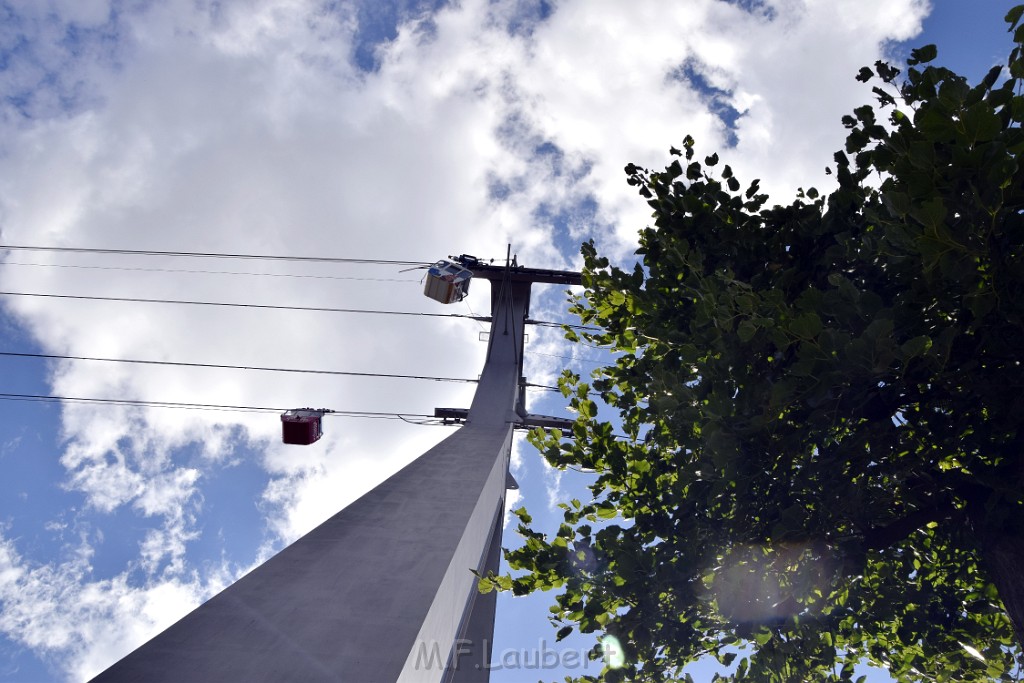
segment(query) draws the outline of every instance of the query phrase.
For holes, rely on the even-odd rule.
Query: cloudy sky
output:
[[[1011,3],[988,0],[749,0],[462,0],[0,0],[0,245],[354,258],[424,263],[460,252],[501,259],[509,242],[525,266],[572,269],[584,238],[625,264],[648,211],[623,180],[627,161],[657,167],[688,133],[782,201],[799,186],[829,188],[823,170],[844,138],[839,118],[871,97],[853,78],[859,67],[927,42],[940,43],[940,60],[976,79],[1008,52],[1001,18]],[[174,409],[89,402],[0,400],[0,675],[4,681],[84,680],[94,675],[450,433],[448,428],[381,419],[328,417],[325,437],[313,447],[283,446],[275,412]],[[476,284],[468,301],[446,308],[421,296],[420,273],[397,265],[140,256],[0,249],[0,352],[475,379],[484,357],[479,323],[468,319],[24,297],[39,293],[458,314],[487,313],[487,285]],[[280,408],[308,406],[387,413],[429,414],[435,406],[469,406],[472,383],[45,359],[0,355],[0,398],[33,395]],[[495,651],[535,647],[546,631],[546,599],[501,597]],[[528,380],[548,384],[563,366],[586,372],[598,354],[566,345],[554,330],[530,329]],[[543,516],[553,499],[581,483],[555,475],[520,443],[514,463],[527,507]],[[533,318],[567,321],[562,289],[535,289]],[[532,396],[532,411],[563,414],[559,399],[543,392]],[[523,671],[498,671],[492,681],[523,681]]]

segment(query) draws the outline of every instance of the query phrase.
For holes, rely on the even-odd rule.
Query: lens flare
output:
[[[614,669],[622,668],[625,664],[625,655],[618,639],[612,635],[605,635],[600,640],[605,663],[609,668]]]

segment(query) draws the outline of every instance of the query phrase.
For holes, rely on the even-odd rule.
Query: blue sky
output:
[[[581,240],[591,238],[623,264],[648,214],[621,174],[627,161],[656,167],[687,133],[783,201],[797,186],[829,187],[823,170],[844,138],[839,118],[871,96],[853,77],[860,66],[935,41],[941,62],[977,80],[1009,51],[1002,18],[1011,3],[990,1],[836,0],[829,2],[604,2],[577,0],[352,1],[288,0],[208,1],[0,0],[0,244],[355,257],[428,262],[458,252],[500,258],[510,242],[524,265],[571,269]],[[79,681],[96,673],[447,435],[449,428],[332,417],[324,440],[306,449],[281,445],[275,414],[3,400],[0,437],[0,681]],[[0,351],[474,378],[482,364],[483,346],[472,321],[4,297],[0,297]],[[394,266],[308,264],[0,251],[0,291],[76,294],[438,312],[421,293],[418,276]],[[0,393],[430,413],[435,406],[469,405],[473,386],[465,384],[0,357]],[[535,651],[553,636],[546,618],[550,595],[500,599],[494,653]],[[521,442],[513,464],[523,503],[536,518],[558,523],[552,502],[584,491],[580,475],[553,473]],[[532,329],[526,371],[532,382],[549,385],[563,366],[587,373],[598,352],[565,344],[555,330]],[[555,286],[534,296],[534,318],[565,320],[563,293]],[[565,672],[506,668],[492,673],[495,681],[558,680]],[[478,286],[452,313],[487,312],[487,286]],[[565,415],[560,397],[540,392],[530,397],[532,411]],[[593,641],[583,637],[558,645],[588,650]]]

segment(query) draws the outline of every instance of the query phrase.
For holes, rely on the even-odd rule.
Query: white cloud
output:
[[[512,511],[518,509],[522,498],[522,494],[520,490],[507,490],[506,495],[503,516],[502,528],[508,531],[510,523],[514,519],[512,516]],[[508,546],[507,540],[503,544],[503,546]]]
[[[85,680],[94,676],[140,643],[167,627],[181,615],[224,587],[233,576],[223,567],[214,567],[204,577],[176,578],[140,586],[130,584],[126,573],[107,580],[91,580],[89,560],[92,550],[84,543],[78,555],[58,565],[34,563],[19,555],[12,540],[0,537],[0,626],[3,631],[40,654],[60,661],[71,680]]]
[[[379,47],[380,70],[361,74],[349,62],[359,36],[355,11],[306,0],[201,3],[179,0],[111,11],[103,2],[21,3],[21,21],[0,31],[1,40],[20,30],[32,48],[0,76],[0,90],[17,95],[0,120],[0,229],[3,243],[428,260],[456,252],[501,258],[508,240],[530,266],[566,267],[578,257],[563,246],[595,235],[607,250],[626,255],[650,211],[622,180],[625,162],[662,166],[668,146],[693,133],[704,152],[725,148],[730,135],[704,94],[677,75],[686,63],[724,93],[718,98],[739,111],[735,147],[722,154],[746,177],[779,194],[822,181],[821,171],[843,140],[839,116],[866,98],[852,75],[881,55],[881,45],[917,32],[924,7],[917,1],[770,2],[771,16],[708,0],[667,8],[664,3],[564,0],[543,24],[511,32],[506,27],[523,20],[524,3],[467,0],[401,26],[396,39]],[[445,436],[447,431],[329,417],[323,442],[306,449],[281,446],[274,414],[215,413],[69,404],[62,409],[64,485],[100,514],[129,512],[151,523],[133,560],[149,579],[126,572],[104,582],[90,578],[88,561],[40,562],[19,556],[14,540],[3,541],[1,631],[56,661],[74,677],[99,670],[238,572],[200,569],[187,556],[201,526],[206,475],[249,456],[263,469],[263,523],[279,539],[293,539]],[[11,298],[2,304],[50,353],[215,363],[473,377],[479,372],[484,348],[468,321]],[[54,394],[262,406],[430,412],[434,406],[469,405],[471,385],[67,362],[49,376]],[[413,283],[6,266],[0,269],[0,287],[16,291],[438,312]],[[247,270],[322,276],[410,277],[392,269],[148,258],[132,260],[92,256],[73,263],[109,267]],[[531,355],[531,382],[551,383],[561,360]],[[448,310],[487,312],[488,287],[477,285],[468,303]],[[538,298],[533,317],[555,316],[561,294]],[[551,334],[533,330],[533,351],[560,354]],[[60,40],[72,24],[86,29],[76,48]],[[272,539],[233,562],[247,565],[276,544]],[[65,255],[32,254],[33,263],[72,263]]]

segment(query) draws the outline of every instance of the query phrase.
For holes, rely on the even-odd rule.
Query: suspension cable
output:
[[[323,307],[312,307],[203,301],[120,297],[113,297],[36,293],[16,292],[6,292],[0,291],[0,295],[65,299],[143,303],[192,305],[302,311],[362,314],[397,315],[451,318],[462,318],[486,321],[490,321],[490,317],[465,315],[467,314],[393,311]]]
[[[601,328],[590,326],[556,322],[552,321],[546,321],[530,319],[526,319],[525,323],[541,327],[558,328],[558,329],[567,328],[585,331],[601,331]]]
[[[10,245],[0,244],[0,250],[10,250],[56,252],[103,254],[203,258],[210,258],[285,261],[335,263],[347,263],[412,266],[429,266],[431,262],[333,257],[268,255],[209,252],[188,252],[141,250],[45,246]]]
[[[491,321],[492,317],[452,313],[440,313],[378,310],[325,307],[314,307],[205,301],[124,297],[114,297],[60,294],[0,291],[0,295],[45,298],[119,302],[212,306],[282,310],[363,314],[396,315],[468,319],[487,322]],[[557,328],[565,327],[596,332],[600,328],[556,322],[525,319],[524,323],[539,326]]]
[[[477,379],[366,372],[290,368],[255,366],[243,366],[222,364],[133,359],[49,354],[0,351],[0,356],[27,358],[105,362],[164,366],[245,370],[291,373],[318,374],[341,376],[371,377],[426,380],[461,383],[477,383]]]
[[[237,412],[283,413],[287,408],[258,406],[250,406],[143,400],[47,395],[7,393],[0,393],[0,400],[51,402],[95,403],[100,404],[179,409]],[[374,419],[392,419],[408,421],[415,419],[428,420],[434,419],[433,415],[413,413],[331,410],[325,412],[325,415]]]
[[[587,363],[608,365],[608,362],[599,360],[572,356],[553,354],[530,350],[526,350],[528,354],[539,356],[543,356]]]
[[[64,268],[137,272],[150,272],[184,274],[198,274],[275,277],[332,280],[394,282],[412,283],[418,281],[410,278],[386,278],[343,276],[305,274],[295,273],[278,273],[239,271],[209,270],[162,268],[129,267],[69,264],[32,263],[11,261],[3,261],[0,265],[7,266],[25,266],[55,268]]]

